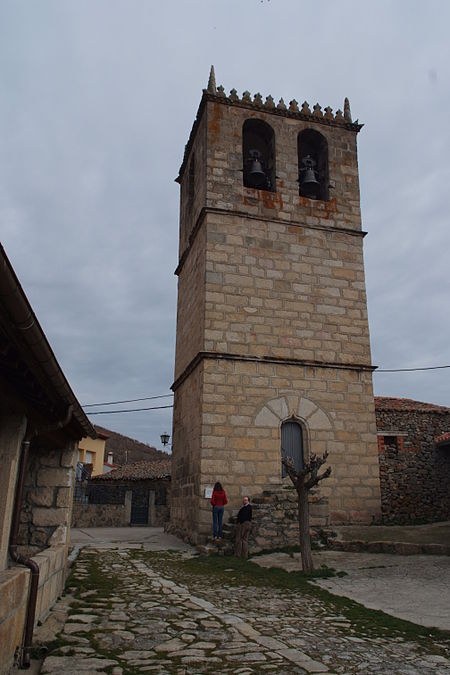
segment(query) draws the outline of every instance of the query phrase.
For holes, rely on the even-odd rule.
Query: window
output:
[[[312,129],[306,129],[298,134],[298,144],[299,194],[310,199],[328,201],[329,197],[328,152],[328,145],[324,136],[318,132]]]
[[[262,120],[252,119],[244,121],[243,130],[243,182],[245,187],[255,188],[260,190],[275,191],[275,160],[274,133],[272,128]]]
[[[304,464],[303,435],[301,424],[293,420],[288,420],[281,425],[281,453],[282,459],[290,459],[293,463],[295,469],[299,470],[303,468]],[[282,477],[286,477],[287,473],[285,468],[282,464]]]

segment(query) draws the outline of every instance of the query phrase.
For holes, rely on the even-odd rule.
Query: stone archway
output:
[[[291,417],[297,419],[303,423],[308,434],[317,431],[321,431],[332,429],[332,424],[329,418],[322,408],[306,397],[287,394],[270,400],[260,409],[255,418],[255,426],[272,428],[275,427],[280,428],[281,423],[285,420]]]

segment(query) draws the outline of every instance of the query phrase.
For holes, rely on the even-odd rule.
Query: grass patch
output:
[[[86,591],[94,590],[97,593],[86,598],[87,602],[100,598],[104,598],[108,599],[117,592],[121,584],[118,576],[110,572],[106,573],[102,568],[97,555],[93,553],[88,553],[84,555],[82,560],[78,559],[73,565],[68,579],[66,583],[66,591],[70,589],[71,594],[80,600],[80,594]],[[77,575],[77,562],[86,568],[86,573],[81,577]],[[84,605],[86,603],[81,599]]]

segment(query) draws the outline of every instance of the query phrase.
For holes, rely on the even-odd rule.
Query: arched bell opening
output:
[[[253,119],[245,121],[243,127],[243,182],[245,187],[255,188],[260,190],[275,191],[275,141],[273,129],[266,123],[261,120]]]
[[[296,419],[290,419],[283,422],[281,426],[281,458],[291,460],[295,469],[298,471],[304,467],[305,454],[304,449],[304,435],[302,426]],[[287,474],[284,464],[282,464],[282,477],[284,478]]]
[[[328,201],[329,197],[328,152],[328,146],[326,138],[318,132],[312,129],[306,129],[298,134],[298,142],[299,194],[310,199]]]

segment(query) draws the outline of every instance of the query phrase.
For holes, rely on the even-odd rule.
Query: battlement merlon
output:
[[[329,126],[344,128],[358,134],[364,125],[357,120],[353,122],[348,98],[344,98],[344,112],[339,109],[333,115],[333,109],[328,106],[323,109],[317,102],[312,109],[305,100],[299,108],[298,102],[294,99],[290,101],[287,107],[282,97],[277,105],[272,97],[268,95],[264,102],[260,93],[256,93],[252,98],[251,93],[245,90],[240,98],[235,89],[231,89],[230,94],[227,96],[222,85],[216,87],[215,80],[214,67],[212,66],[207,88],[203,90],[202,98],[185,149],[183,159],[176,182],[180,182],[186,166],[186,162],[201,118],[207,102],[211,102],[274,114],[279,116],[311,122]]]

